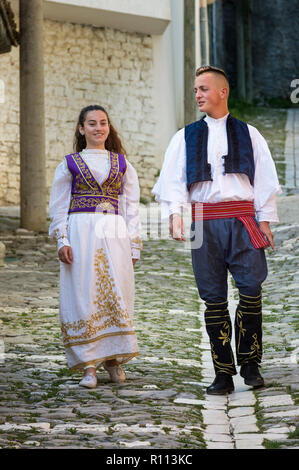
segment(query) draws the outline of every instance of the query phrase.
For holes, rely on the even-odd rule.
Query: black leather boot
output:
[[[257,363],[247,363],[243,365],[242,365],[240,370],[240,374],[244,379],[245,384],[251,386],[255,388],[263,387],[264,385],[264,380],[262,376],[260,374]]]
[[[207,389],[207,394],[218,395],[224,395],[227,393],[231,393],[234,389],[234,385],[233,380],[231,375],[224,373],[219,372],[221,373],[217,373],[215,378],[213,382]]]

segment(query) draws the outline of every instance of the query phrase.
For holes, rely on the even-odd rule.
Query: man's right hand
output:
[[[69,246],[65,246],[61,248],[58,253],[59,260],[67,264],[72,264],[73,259],[72,248]]]
[[[186,241],[185,234],[184,224],[182,215],[177,214],[172,214],[169,219],[169,229],[171,237],[175,240],[180,241]]]

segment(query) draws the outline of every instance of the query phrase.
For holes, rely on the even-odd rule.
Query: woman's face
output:
[[[83,126],[79,126],[79,130],[81,134],[85,136],[87,149],[105,149],[105,142],[109,134],[110,130],[108,119],[107,115],[103,111],[99,110],[94,110],[87,113]]]

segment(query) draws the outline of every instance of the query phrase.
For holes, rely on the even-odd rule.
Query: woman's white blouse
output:
[[[212,175],[213,180],[193,184],[189,193],[187,189],[186,170],[186,149],[184,128],[178,131],[173,137],[166,151],[165,158],[159,178],[153,189],[157,201],[161,203],[162,219],[173,213],[180,212],[181,208],[193,202],[200,202],[211,203],[241,200],[254,201],[258,221],[278,222],[276,203],[276,195],[282,193],[277,176],[275,165],[266,141],[254,126],[248,125],[253,148],[255,170],[254,187],[250,183],[249,178],[244,174],[224,174],[224,161],[222,156],[227,154],[227,144],[226,121],[228,115],[218,119],[214,119],[208,116],[204,117],[209,129],[208,140],[208,161],[211,165]]]
[[[67,234],[68,220],[69,216],[77,216],[77,214],[68,214],[71,198],[72,176],[67,166],[65,158],[57,167],[55,173],[50,195],[49,210],[51,221],[49,228],[49,236],[56,239],[58,243],[58,250],[64,246],[70,246]],[[120,214],[124,217],[131,242],[131,246],[132,258],[140,259],[141,239],[140,235],[139,206],[140,192],[137,173],[130,162],[126,161],[127,167],[123,180],[123,192],[120,203]],[[99,183],[100,184],[107,178],[110,166],[109,163],[109,155],[107,150],[88,149],[81,152],[82,157]],[[90,215],[94,217],[102,214],[99,213]]]

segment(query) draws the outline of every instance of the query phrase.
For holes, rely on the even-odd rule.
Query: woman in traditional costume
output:
[[[123,382],[126,378],[125,373],[120,365],[138,355],[137,339],[133,326],[134,288],[134,265],[140,257],[141,241],[138,209],[140,193],[137,174],[132,165],[124,157],[125,152],[117,132],[111,123],[107,113],[101,106],[93,105],[83,109],[79,116],[74,139],[76,153],[66,156],[56,169],[50,196],[49,206],[51,221],[48,234],[57,240],[60,265],[60,318],[62,334],[69,368],[73,370],[84,369],[84,376],[79,385],[90,388],[97,387],[96,369],[102,366],[107,370],[113,382]]]

